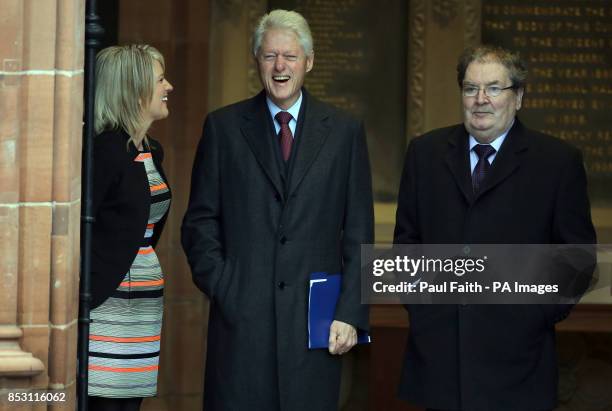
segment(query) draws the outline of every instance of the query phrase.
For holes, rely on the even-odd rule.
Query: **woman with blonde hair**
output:
[[[91,294],[92,304],[89,344],[88,404],[91,411],[112,411],[139,410],[143,397],[156,396],[162,320],[164,277],[154,249],[163,228],[170,204],[171,194],[162,168],[163,152],[161,145],[147,134],[152,122],[168,117],[167,98],[173,87],[164,77],[164,59],[157,49],[147,45],[110,46],[99,52],[96,59],[95,126],[96,135],[94,142],[94,187],[93,210],[96,221],[93,225]]]

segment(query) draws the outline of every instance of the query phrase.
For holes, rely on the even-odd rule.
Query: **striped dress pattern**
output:
[[[156,254],[151,244],[154,227],[168,211],[170,204],[170,191],[155,166],[150,152],[141,152],[133,161],[144,163],[151,194],[151,203],[149,217],[142,244],[134,261],[119,286],[105,302],[91,311],[91,318],[89,342],[89,372],[88,395],[93,396],[120,398],[150,397],[156,396],[163,308],[164,277]]]

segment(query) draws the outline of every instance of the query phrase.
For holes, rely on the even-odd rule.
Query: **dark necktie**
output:
[[[292,118],[293,118],[291,114],[285,111],[280,111],[275,115],[275,119],[277,120],[280,125],[280,129],[279,136],[281,152],[283,157],[284,161],[288,160],[290,156],[293,139],[291,131],[288,124]]]
[[[486,176],[490,168],[490,164],[488,158],[497,151],[490,145],[479,144],[473,147],[474,152],[478,155],[478,161],[476,165],[472,174],[472,179],[473,189],[474,193],[478,192],[480,188],[482,183]]]

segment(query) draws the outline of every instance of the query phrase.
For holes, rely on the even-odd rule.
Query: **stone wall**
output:
[[[84,0],[2,0],[0,18],[0,409],[20,410],[75,409],[77,323],[79,256],[79,233],[81,182],[81,149],[83,94]],[[8,393],[15,393],[18,389],[33,393],[49,390],[66,395],[65,402],[42,403],[38,402],[8,403]]]

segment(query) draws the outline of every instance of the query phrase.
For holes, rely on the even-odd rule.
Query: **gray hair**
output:
[[[300,44],[303,48],[305,55],[313,54],[313,41],[310,29],[308,23],[304,17],[298,13],[299,12],[277,9],[267,14],[263,15],[259,21],[254,31],[252,46],[253,55],[257,57],[265,32],[271,29],[281,29],[293,31],[296,35]]]
[[[490,62],[495,62],[501,64],[508,70],[510,79],[513,86],[517,89],[524,89],[526,84],[527,74],[527,69],[525,63],[517,52],[513,52],[502,47],[487,45],[481,45],[466,49],[459,58],[457,66],[457,78],[459,87],[463,87],[463,82],[467,68],[472,62],[477,61],[481,63]]]
[[[137,45],[111,46],[100,51],[96,57],[96,84],[94,110],[94,126],[96,134],[109,130],[124,129],[130,136],[130,141],[137,145],[136,137],[143,131],[144,123],[142,116],[143,111],[152,99],[155,84],[154,73],[154,61],[158,61],[164,69],[164,59],[160,52],[153,46],[139,44]],[[145,142],[148,143],[145,135]]]

